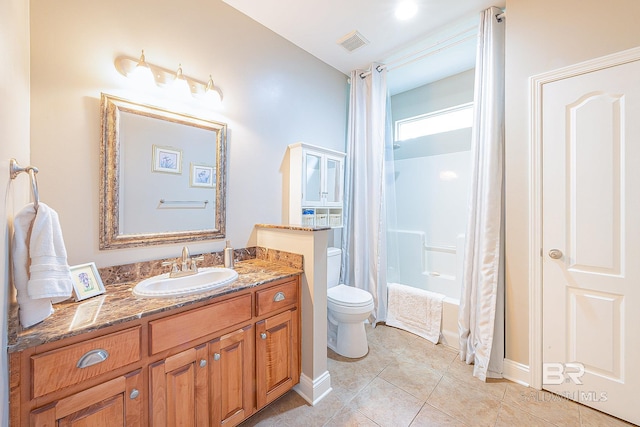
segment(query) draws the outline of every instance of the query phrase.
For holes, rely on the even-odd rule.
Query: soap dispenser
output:
[[[234,268],[234,251],[230,244],[230,240],[226,240],[226,247],[224,250],[224,266],[227,268]]]

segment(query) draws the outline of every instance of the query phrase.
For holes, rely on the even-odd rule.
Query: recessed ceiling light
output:
[[[413,17],[417,12],[417,6],[415,2],[410,0],[402,1],[397,5],[395,11],[395,15],[398,20],[407,20]]]

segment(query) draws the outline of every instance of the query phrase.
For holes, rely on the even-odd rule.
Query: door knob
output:
[[[548,254],[550,258],[554,259],[558,259],[562,258],[563,254],[561,250],[557,249],[551,249]]]

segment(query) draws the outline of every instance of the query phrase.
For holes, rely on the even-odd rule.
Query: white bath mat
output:
[[[388,293],[388,304],[386,324],[395,327],[408,331],[424,338],[436,344],[438,343],[441,330],[443,302],[445,295],[412,287],[405,285],[394,283],[388,283],[387,287]]]

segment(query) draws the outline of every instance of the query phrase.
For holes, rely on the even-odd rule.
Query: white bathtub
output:
[[[392,250],[397,250],[399,255],[396,266],[392,265],[388,269],[388,279],[396,279],[391,281],[416,288],[439,293],[445,295],[443,306],[442,335],[441,341],[444,345],[459,349],[458,326],[459,298],[463,273],[464,243],[465,237],[462,233],[455,238],[455,245],[447,246],[430,245],[426,240],[424,232],[412,230],[391,230],[392,240]]]

